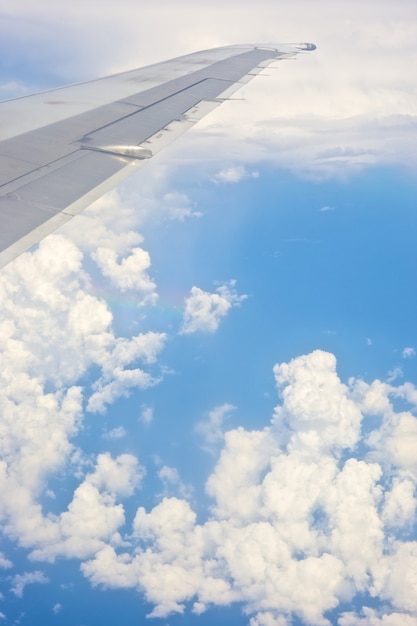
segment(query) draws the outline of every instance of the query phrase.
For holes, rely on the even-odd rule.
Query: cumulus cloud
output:
[[[35,253],[23,255],[2,272],[0,290],[3,316],[0,328],[2,386],[0,400],[4,423],[8,425],[1,442],[3,459],[15,469],[10,475],[28,485],[39,486],[43,476],[64,463],[72,449],[69,439],[75,435],[80,425],[83,395],[82,389],[75,383],[94,364],[101,372],[94,384],[99,391],[114,380],[120,381],[132,362],[139,360],[146,364],[152,362],[163,343],[163,336],[140,334],[131,340],[115,337],[111,327],[112,314],[104,302],[88,293],[84,284],[85,276],[81,268],[82,255],[77,247],[61,235],[55,235],[46,239]],[[112,376],[110,367],[114,367],[116,377]],[[142,379],[128,384],[142,384]]]
[[[133,533],[137,546],[134,552],[119,552],[107,545],[81,567],[94,584],[138,588],[154,606],[151,616],[162,617],[172,612],[182,613],[190,602],[195,613],[201,613],[211,605],[226,605],[236,601],[243,602],[252,626],[287,626],[296,614],[305,624],[329,625],[325,613],[348,601],[359,601],[367,592],[382,603],[379,612],[364,607],[362,614],[342,613],[338,622],[341,626],[414,624],[417,617],[415,574],[417,566],[417,543],[407,537],[407,529],[414,519],[417,470],[409,450],[416,449],[413,438],[408,448],[392,440],[405,418],[408,431],[417,426],[417,419],[408,411],[397,413],[390,399],[400,391],[389,384],[351,380],[347,386],[339,380],[334,355],[317,351],[274,367],[280,400],[271,423],[260,430],[233,429],[225,433],[224,446],[216,466],[207,483],[207,493],[214,499],[210,519],[199,522],[189,503],[177,497],[165,498],[149,512],[140,506],[134,520]],[[367,440],[365,453],[357,447],[364,418],[378,415],[378,424]]]
[[[89,399],[87,409],[92,412],[104,413],[108,404],[112,404],[118,398],[128,396],[132,388],[146,389],[157,384],[161,378],[156,378],[141,368],[128,368],[127,365],[139,360],[149,364],[155,362],[158,354],[164,346],[166,334],[150,332],[146,334],[141,334],[129,340],[120,339],[115,342],[114,348],[103,367],[103,376],[93,384],[93,393]]]
[[[351,380],[347,385],[338,378],[334,355],[319,351],[274,366],[279,401],[270,424],[259,430],[233,429],[225,432],[225,420],[234,407],[228,403],[215,408],[198,428],[209,448],[223,447],[205,487],[212,503],[210,519],[200,522],[188,501],[191,489],[182,482],[176,467],[161,465],[158,474],[165,487],[162,501],[149,511],[138,507],[128,543],[120,532],[127,524],[121,499],[131,497],[142,482],[145,470],[134,456],[126,454],[113,459],[108,453],[98,455],[94,466],[79,483],[65,511],[45,517],[37,502],[45,477],[65,464],[74,450],[70,442],[80,425],[82,391],[77,387],[45,393],[43,381],[54,379],[47,363],[44,370],[23,353],[12,378],[5,367],[2,374],[8,381],[5,417],[10,420],[4,438],[1,474],[2,512],[7,533],[32,550],[30,558],[51,561],[62,556],[81,559],[83,572],[96,585],[137,588],[155,606],[151,614],[156,617],[184,611],[189,602],[197,615],[211,606],[243,601],[252,626],[285,626],[295,614],[309,624],[326,624],[324,613],[368,591],[392,608],[383,614],[342,614],[340,624],[395,624],[395,620],[417,615],[413,583],[417,560],[416,544],[407,533],[415,521],[417,420],[409,410],[396,411],[393,399],[417,403],[417,390],[409,382],[396,387],[391,382]],[[100,331],[106,333],[100,380],[109,380],[112,370],[124,371],[133,360],[154,363],[162,341],[157,335],[140,335],[131,339],[113,337],[103,307]],[[14,591],[18,596],[30,582],[46,582],[42,573],[37,572],[13,578]],[[16,317],[2,328],[5,347],[21,321]],[[44,295],[39,282],[36,293],[43,306],[54,302],[53,292]],[[26,401],[38,407],[32,426],[27,420]],[[374,428],[364,436],[362,430],[365,417],[373,417]],[[61,313],[68,306],[64,289],[57,299]],[[79,335],[85,325],[91,333],[88,317],[76,326]],[[230,294],[230,285],[210,295]],[[64,371],[65,380],[73,381],[75,373]],[[115,427],[108,436],[119,436],[123,432]],[[37,379],[26,372],[36,365]],[[75,289],[81,287],[68,267]],[[71,262],[78,263],[79,256],[74,252]],[[15,354],[19,355],[19,343],[15,338]]]
[[[290,623],[287,618],[281,615],[280,616],[276,616],[269,612],[262,612],[257,614],[257,616],[250,619],[249,626],[290,626]]]
[[[346,386],[342,384],[336,372],[336,360],[333,354],[317,351],[311,354],[274,367],[275,378],[284,403],[276,409],[274,419],[277,425],[287,424],[292,432],[288,446],[294,449],[301,447],[305,450],[310,449],[313,454],[330,447],[353,448],[359,439],[362,414],[355,403],[347,395]]]
[[[228,283],[217,288],[214,293],[205,291],[195,286],[192,287],[190,294],[185,301],[185,309],[183,319],[182,334],[191,334],[197,332],[205,332],[214,333],[218,328],[221,320],[228,313],[231,308],[240,304],[247,296],[238,294],[235,289],[236,281],[233,280]]]
[[[338,626],[417,626],[417,617],[404,613],[393,612],[388,614],[382,615],[377,611],[368,607],[364,607],[360,615],[352,612],[346,612],[338,619]]]
[[[150,300],[154,302],[156,297],[155,290],[155,284],[149,278],[147,271],[150,265],[150,258],[148,252],[140,248],[133,248],[130,254],[126,257],[119,261],[115,250],[108,248],[99,247],[93,256],[102,273],[105,277],[109,278],[112,284],[123,291],[130,289],[139,291],[146,295],[143,300],[143,304]]]
[[[131,496],[140,484],[144,474],[144,469],[133,455],[123,454],[114,459],[107,453],[98,455],[94,469],[76,489],[66,511],[57,516],[49,517],[48,533],[35,543],[29,536],[26,543],[35,548],[32,553],[32,559],[54,561],[58,556],[85,559],[110,543],[119,544],[121,540],[118,530],[125,522],[123,506],[117,500]]]
[[[77,246],[82,252],[92,258],[97,265],[103,278],[107,280],[111,286],[123,292],[128,292],[136,297],[138,306],[153,304],[157,301],[156,286],[149,275],[151,262],[149,253],[138,245],[144,241],[142,236],[136,231],[147,207],[138,208],[129,203],[123,202],[117,191],[113,191],[94,203],[80,214],[76,220],[72,220],[61,229]]]
[[[128,257],[134,248],[138,248],[144,241],[143,236],[137,230],[147,209],[145,198],[139,197],[135,203],[123,201],[120,194],[117,190],[113,190],[95,202],[87,208],[74,220],[69,221],[60,231],[70,238],[85,255],[94,256],[98,247],[115,250],[118,258]]]
[[[0,336],[3,348],[3,354],[8,366],[3,368],[5,377],[10,376],[10,367],[26,372],[34,380],[49,380],[58,385],[69,384],[77,380],[93,363],[103,370],[104,379],[108,379],[110,367],[123,369],[137,359],[151,363],[162,344],[163,335],[141,334],[131,340],[116,337],[112,329],[113,315],[104,300],[91,294],[87,276],[82,269],[83,255],[78,247],[60,233],[46,238],[33,254],[26,253],[3,270],[0,285],[0,296],[4,313]]]
[[[165,334],[140,332],[129,337],[118,337],[113,326],[113,314],[107,302],[91,288],[91,262],[98,245],[96,234],[100,233],[100,243],[112,247],[120,258],[131,259],[142,237],[132,230],[136,219],[131,209],[118,202],[118,194],[111,194],[88,210],[68,228],[45,239],[35,251],[26,253],[4,268],[0,277],[0,300],[2,311],[0,326],[0,407],[2,418],[0,433],[0,515],[5,533],[26,548],[33,550],[34,557],[50,560],[62,555],[85,558],[106,542],[119,542],[118,527],[124,524],[124,510],[119,499],[130,496],[140,482],[143,471],[136,458],[125,454],[115,459],[98,453],[94,472],[84,475],[94,461],[94,455],[87,458],[74,441],[86,422],[85,407],[92,411],[104,412],[109,404],[136,388],[145,389],[161,380],[151,369],[157,369],[157,358],[165,343]],[[47,485],[51,478],[65,476],[67,472],[75,474],[79,482],[66,511],[49,515],[39,503],[43,495],[50,500],[54,493]],[[146,283],[135,285],[137,305],[152,304],[154,287]],[[107,435],[113,438],[123,436],[123,430],[114,429]],[[92,270],[98,281],[107,279],[97,268]],[[125,283],[116,280],[119,293],[123,293]],[[74,232],[73,241],[65,235]]]
[[[161,617],[190,608],[198,615],[212,606],[242,602],[252,626],[284,626],[295,615],[309,624],[326,624],[325,613],[348,601],[359,602],[367,593],[386,605],[384,612],[370,616],[380,621],[417,615],[413,585],[417,559],[412,531],[415,520],[417,420],[406,404],[417,405],[417,390],[411,383],[340,381],[334,356],[320,351],[274,366],[279,401],[271,421],[258,430],[224,428],[231,404],[215,408],[200,428],[207,446],[221,448],[216,465],[205,486],[212,505],[206,520],[198,518],[189,501],[191,492],[174,466],[161,464],[158,475],[164,486],[162,501],[149,510],[139,506],[131,528],[127,527],[123,499],[133,498],[146,472],[133,455],[112,456],[106,452],[85,458],[73,443],[86,418],[83,409],[104,411],[107,405],[137,387],[145,389],[160,379],[153,369],[167,338],[161,333],[138,333],[128,338],[115,335],[112,312],[105,300],[88,292],[89,278],[84,268],[87,256],[94,255],[94,245],[86,240],[71,242],[63,234],[46,239],[35,253],[24,255],[2,273],[0,296],[4,314],[0,329],[3,364],[0,402],[2,411],[0,482],[0,510],[6,534],[30,551],[30,558],[52,562],[59,557],[80,559],[82,570],[93,584],[138,589],[153,606],[152,615]],[[194,287],[182,333],[216,329],[224,314],[243,300],[232,282],[210,293]],[[71,467],[79,478],[65,510],[47,514],[40,503],[50,477]],[[139,240],[121,231],[113,242],[120,258],[127,258]],[[366,612],[340,616],[340,620],[368,620]],[[15,579],[15,590],[23,592],[26,579]],[[138,301],[146,301],[147,293],[138,289]],[[80,377],[88,374],[84,388],[80,387]],[[363,431],[367,417],[372,426]]]
[[[148,364],[155,362],[158,354],[164,346],[166,334],[149,332],[129,339],[119,338],[115,342],[112,350],[103,366],[103,376],[94,383],[93,388],[94,392],[89,399],[87,407],[89,411],[103,413],[107,405],[112,403],[121,396],[127,397],[132,388],[146,389],[158,383],[159,379],[153,377],[147,372],[140,368],[127,368],[126,366],[138,360]]]
[[[414,495],[415,486],[412,480],[408,479],[396,478],[393,481],[391,491],[386,494],[385,502],[383,512],[384,521],[391,526],[396,526],[400,527],[413,522],[415,517],[417,501]]]

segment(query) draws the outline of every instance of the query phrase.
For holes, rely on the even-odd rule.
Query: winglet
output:
[[[302,43],[304,44],[299,44],[299,46],[298,46],[301,50],[308,51],[312,51],[316,49],[317,47],[315,44],[311,43]]]

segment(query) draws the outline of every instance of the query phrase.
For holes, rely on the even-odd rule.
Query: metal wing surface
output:
[[[84,83],[62,87],[37,94],[0,102],[0,268],[63,224],[136,170],[155,154],[184,132],[272,62],[315,48],[312,43],[229,46],[191,54],[165,62]]]

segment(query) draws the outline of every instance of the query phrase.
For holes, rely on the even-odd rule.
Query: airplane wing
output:
[[[271,63],[316,48],[313,44],[255,44],[219,48],[187,55],[165,62],[100,79],[54,89],[37,94],[0,102],[0,268],[63,224],[136,170],[155,154],[188,129]]]

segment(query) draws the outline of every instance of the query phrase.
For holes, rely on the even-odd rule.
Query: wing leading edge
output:
[[[271,63],[316,48],[313,44],[272,44],[232,46],[199,52],[162,63],[100,79],[56,89],[0,103],[0,268],[66,222],[106,192],[133,173],[149,159],[211,111]]]

